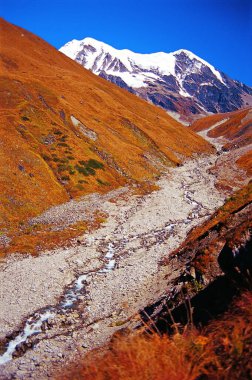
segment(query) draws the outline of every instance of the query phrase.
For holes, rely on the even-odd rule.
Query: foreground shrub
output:
[[[233,304],[229,312],[225,313],[222,318],[211,323],[201,331],[186,328],[182,334],[176,333],[173,337],[161,336],[157,333],[150,335],[143,334],[132,337],[116,337],[103,352],[95,351],[86,356],[83,362],[74,364],[65,375],[60,374],[60,379],[69,380],[142,380],[185,380],[226,379],[233,380],[252,379],[252,293],[244,293],[240,300]]]

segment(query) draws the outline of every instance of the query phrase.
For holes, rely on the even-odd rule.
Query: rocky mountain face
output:
[[[62,47],[60,51],[94,73],[102,77],[156,105],[160,106],[174,115],[178,114],[183,121],[190,121],[196,119],[200,116],[211,113],[230,112],[252,104],[252,88],[230,78],[223,73],[217,70],[211,65],[188,50],[180,50],[170,53],[137,54],[129,50],[118,50],[106,44],[91,38],[86,38],[80,41],[74,39]]]

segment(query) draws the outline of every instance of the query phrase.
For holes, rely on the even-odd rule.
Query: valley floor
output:
[[[215,177],[207,171],[215,162],[216,157],[205,156],[186,162],[183,166],[171,170],[157,182],[160,189],[144,196],[134,195],[127,189],[121,189],[105,195],[94,195],[53,208],[40,217],[40,222],[49,223],[51,219],[64,223],[83,214],[98,210],[107,214],[107,219],[98,230],[75,241],[71,247],[44,252],[38,257],[11,256],[6,263],[2,264],[0,275],[1,287],[1,308],[0,312],[1,340],[6,343],[5,337],[9,335],[9,352],[2,355],[1,379],[15,378],[20,379],[44,379],[50,376],[51,372],[71,358],[81,355],[108,340],[117,329],[136,323],[138,310],[160,297],[167,289],[167,285],[178,273],[170,268],[158,265],[161,260],[182,243],[190,229],[200,223],[224,202],[224,196],[214,187]],[[21,339],[22,344],[15,350],[15,343]],[[135,320],[128,321],[135,315]],[[14,359],[10,360],[13,352]]]

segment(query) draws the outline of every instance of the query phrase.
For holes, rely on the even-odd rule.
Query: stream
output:
[[[207,170],[214,160],[213,155],[186,162],[182,167],[174,169],[160,180],[160,189],[144,196],[134,196],[130,194],[124,199],[117,199],[118,203],[105,201],[97,196],[94,201],[96,207],[110,216],[100,229],[84,236],[69,249],[60,249],[45,256],[41,255],[36,260],[29,258],[10,262],[2,272],[2,283],[9,292],[4,292],[1,320],[9,326],[3,338],[6,343],[5,350],[0,357],[0,364],[4,374],[16,374],[20,371],[35,371],[32,378],[41,379],[47,378],[42,369],[35,367],[43,358],[45,351],[50,352],[49,356],[53,362],[63,361],[67,351],[72,354],[76,342],[84,343],[91,350],[107,333],[106,338],[114,331],[113,326],[122,326],[114,324],[128,319],[162,291],[167,280],[159,264],[165,255],[178,247],[186,237],[189,230],[207,218],[216,208],[223,204],[224,196],[214,188],[214,178]],[[52,209],[52,218],[75,212],[75,202]],[[59,288],[54,299],[49,293],[54,284]],[[14,273],[19,273],[19,281],[16,285],[13,280]],[[37,304],[35,299],[43,294],[43,302]],[[44,289],[42,284],[49,284],[50,288]],[[9,321],[9,314],[13,320],[13,328]],[[38,377],[36,373],[41,370],[42,376]]]
[[[85,273],[78,276],[76,280],[68,287],[60,301],[57,305],[44,308],[40,311],[36,312],[28,318],[22,331],[12,340],[8,343],[7,348],[4,354],[0,355],[0,366],[12,360],[14,352],[15,352],[17,347],[22,343],[26,343],[29,337],[39,333],[43,332],[43,325],[50,320],[54,319],[59,312],[62,314],[69,312],[69,310],[74,308],[85,292],[85,287],[90,277],[88,273]],[[114,250],[113,243],[108,243],[108,250],[104,258],[104,264],[102,268],[97,272],[101,274],[111,272],[115,267]]]
[[[22,343],[26,343],[29,338],[34,335],[37,335],[43,332],[43,325],[50,320],[53,320],[59,313],[63,314],[67,313],[76,306],[85,294],[85,287],[91,279],[91,273],[81,273],[76,279],[65,291],[58,304],[44,308],[41,310],[36,312],[28,318],[21,332],[12,340],[8,342],[7,349],[0,357],[0,366],[11,360],[18,346]],[[137,235],[132,235],[116,241],[117,248],[114,243],[110,241],[107,245],[107,251],[103,258],[103,264],[101,268],[95,272],[100,275],[105,274],[115,269],[116,267],[115,251],[118,250],[120,252],[130,240],[135,240],[139,239],[139,243],[148,249],[151,245],[164,242],[167,238],[175,233],[174,228],[179,224],[189,224],[191,219],[198,217],[198,213],[202,209],[202,205],[194,201],[193,194],[189,189],[190,185],[182,183],[181,187],[184,192],[184,198],[187,203],[193,206],[190,218],[187,220],[181,221],[177,221],[177,224],[173,223],[168,223],[161,229],[149,231],[147,234]],[[115,232],[118,233],[120,229],[118,225]],[[150,238],[151,244],[147,242]],[[154,237],[156,239],[152,241]]]

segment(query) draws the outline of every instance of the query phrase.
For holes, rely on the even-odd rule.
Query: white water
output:
[[[77,302],[80,298],[83,292],[83,289],[89,277],[88,274],[81,274],[74,282],[70,288],[66,291],[62,300],[56,306],[45,309],[40,313],[34,313],[31,317],[27,319],[24,329],[17,335],[17,337],[8,343],[7,349],[3,355],[0,355],[0,366],[8,362],[13,359],[13,354],[19,345],[24,342],[31,336],[42,332],[42,326],[44,322],[48,321],[49,318],[53,318],[56,316],[58,308],[60,309],[61,313],[67,312],[70,308],[74,307]],[[100,269],[99,273],[107,273],[115,268],[116,261],[114,258],[114,248],[113,243],[108,243],[108,251],[104,258],[105,262],[104,267]]]
[[[105,265],[101,270],[100,268],[99,273],[106,273],[114,269],[116,264],[116,260],[114,258],[115,252],[113,243],[110,242],[108,245],[108,251],[104,258],[105,258]]]
[[[104,272],[107,271],[113,270],[115,266],[116,261],[113,259],[114,260],[110,260],[106,265],[104,269]]]
[[[50,318],[52,318],[55,316],[55,312],[52,312],[48,310],[44,312],[44,313],[40,315],[36,313],[36,314],[28,319],[22,332],[13,340],[9,342],[7,350],[1,357],[0,355],[0,365],[4,364],[11,360],[12,356],[15,351],[17,346],[26,341],[29,336],[42,332],[42,324]],[[34,317],[37,317],[38,319],[34,321]]]
[[[0,365],[4,364],[13,359],[13,354],[16,350],[17,346],[24,342],[31,336],[42,332],[42,326],[44,322],[48,321],[49,318],[54,318],[57,313],[56,307],[52,307],[47,309],[40,313],[36,313],[27,319],[25,326],[22,332],[13,340],[9,342],[6,352],[0,356]],[[70,289],[66,291],[63,300],[59,304],[61,312],[65,312],[70,308],[78,301],[84,287],[86,279],[89,277],[85,274],[78,277]]]
[[[60,305],[63,310],[74,306],[74,305],[81,295],[82,292],[81,292],[84,286],[84,283],[88,278],[87,274],[81,274],[76,280],[71,288],[65,293],[63,301],[60,304]]]
[[[168,225],[164,228],[169,232],[173,231],[173,230],[176,225],[173,223],[172,223]]]

